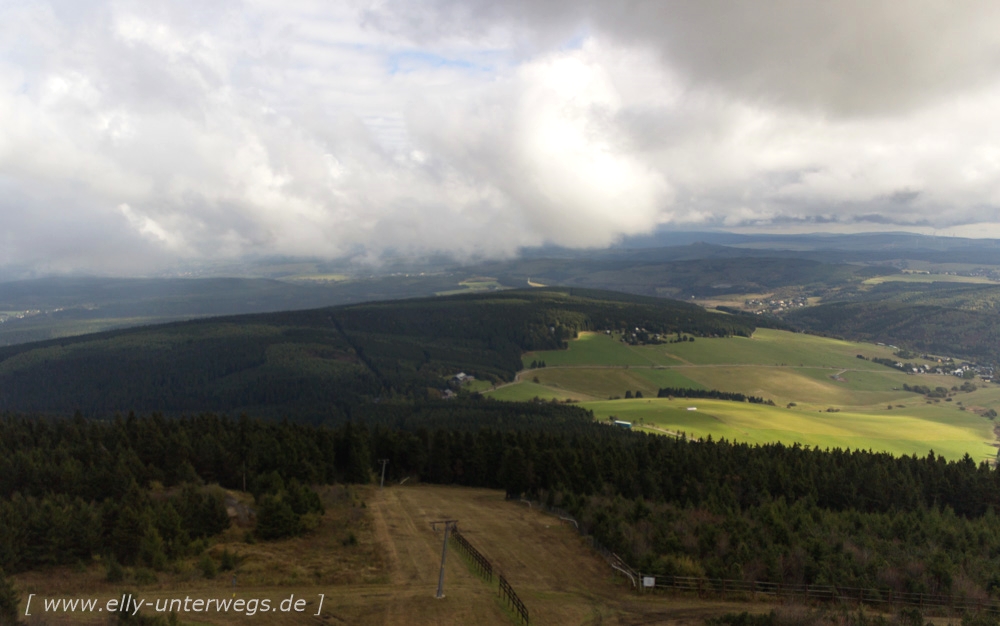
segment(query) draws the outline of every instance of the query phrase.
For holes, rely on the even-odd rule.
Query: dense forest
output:
[[[444,386],[447,378],[461,371],[487,381],[509,380],[522,367],[520,357],[524,351],[561,348],[581,330],[643,328],[653,332],[708,336],[751,335],[754,319],[714,314],[687,303],[606,292],[571,289],[536,289],[377,303],[176,323],[0,348],[0,410],[95,415],[131,410],[171,414],[216,411],[314,421],[344,421],[367,402],[393,398],[419,399]]]
[[[472,400],[432,403],[369,404],[350,422],[334,427],[208,416],[174,419],[132,416],[101,420],[7,416],[0,421],[0,567],[9,572],[94,558],[155,568],[205,547],[203,542],[228,524],[221,488],[251,491],[258,502],[258,532],[263,540],[307,530],[306,516],[320,512],[309,485],[370,481],[377,459],[388,459],[387,478],[504,489],[510,496],[533,496],[572,512],[585,530],[645,572],[891,588],[902,591],[950,592],[985,595],[1000,589],[1000,473],[967,457],[952,462],[937,456],[900,458],[865,451],[822,450],[780,445],[754,446],[709,440],[701,442],[643,434],[595,423],[589,413],[569,405]]]
[[[994,311],[961,309],[943,306],[884,300],[872,302],[839,302],[802,309],[788,315],[787,321],[805,329],[862,341],[892,343],[915,351],[964,357],[991,363],[1000,363],[1000,353],[996,350],[1000,342],[1000,320]]]

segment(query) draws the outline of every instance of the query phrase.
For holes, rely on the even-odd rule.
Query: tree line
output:
[[[995,590],[1000,587],[1000,522],[1000,472],[969,457],[950,461],[936,455],[899,457],[863,450],[823,450],[793,445],[749,445],[708,439],[698,442],[625,430],[594,422],[591,413],[571,405],[459,400],[447,402],[367,404],[348,424],[318,425],[205,415],[176,419],[128,416],[107,420],[4,417],[0,423],[0,566],[8,572],[102,556],[154,567],[191,551],[229,522],[222,512],[222,494],[205,484],[254,492],[259,513],[274,508],[273,518],[257,530],[264,539],[308,530],[309,516],[322,513],[308,487],[321,483],[371,481],[377,459],[389,459],[385,478],[503,489],[510,497],[531,496],[573,513],[586,531],[644,571],[661,574],[701,574],[757,580],[893,587],[903,591]]]
[[[666,388],[659,388],[657,398],[673,397],[686,398],[697,398],[714,399],[761,404],[774,405],[772,400],[754,396],[750,396],[737,392],[726,392],[713,389],[709,390],[701,389],[677,388],[668,387]]]

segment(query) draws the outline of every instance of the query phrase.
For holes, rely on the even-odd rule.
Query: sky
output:
[[[606,247],[631,236],[669,229],[770,232],[899,231],[1000,238],[1000,4],[988,1],[804,0],[733,1],[441,0],[314,1],[310,0],[5,0],[0,3],[0,271],[40,274],[79,272],[137,276],[192,263],[255,256],[306,256],[376,264],[387,256],[445,254],[460,260],[510,257],[528,246]]]

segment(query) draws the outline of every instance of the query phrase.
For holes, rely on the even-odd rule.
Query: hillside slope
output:
[[[540,289],[374,303],[291,312],[217,318],[120,331],[0,348],[0,410],[95,414],[129,410],[173,412],[221,411],[318,419],[339,419],[350,415],[357,405],[382,397],[422,397],[445,385],[447,377],[461,370],[487,380],[510,380],[521,367],[522,351],[558,348],[583,329],[644,327],[652,332],[673,333],[680,331],[699,336],[750,335],[754,319],[708,313],[695,304],[590,290]]]

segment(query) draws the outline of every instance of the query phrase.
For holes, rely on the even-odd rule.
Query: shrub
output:
[[[203,575],[207,579],[212,579],[218,574],[218,570],[214,561],[206,552],[201,558],[198,565]]]

